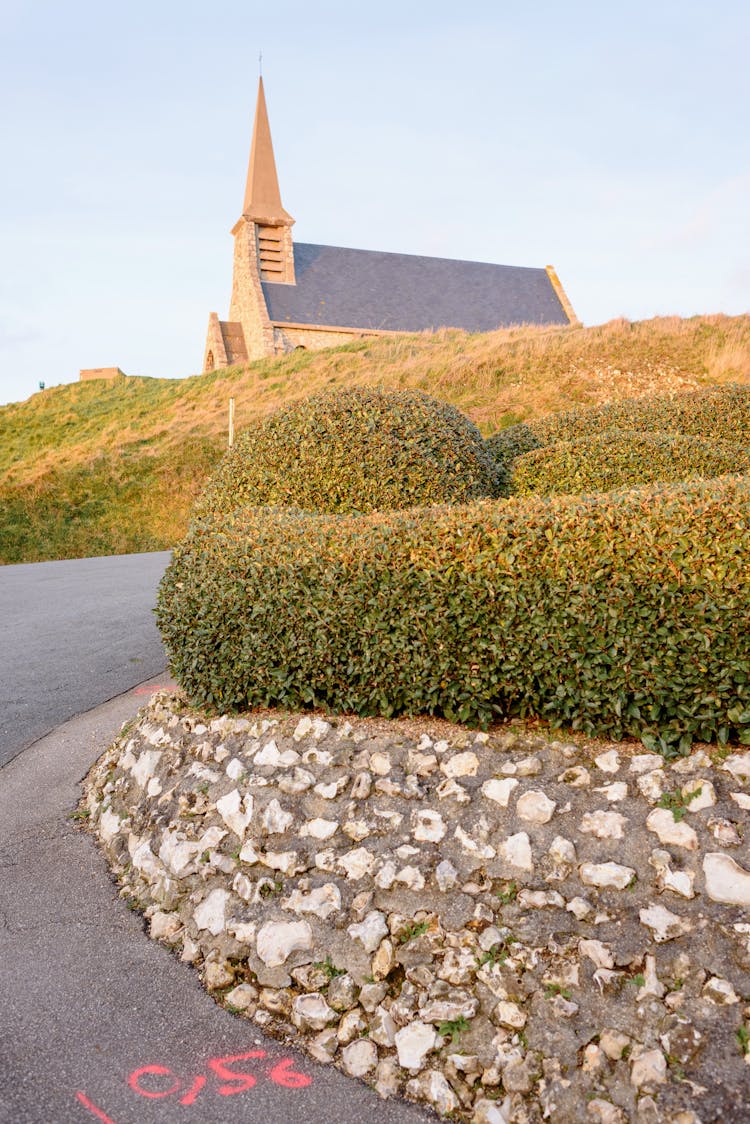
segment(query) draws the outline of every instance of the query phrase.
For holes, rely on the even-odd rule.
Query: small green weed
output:
[[[453,1044],[457,1041],[461,1033],[469,1029],[469,1024],[467,1020],[464,1016],[459,1016],[458,1018],[441,1022],[438,1027],[438,1034],[443,1037],[450,1037]]]
[[[741,1053],[744,1055],[750,1054],[750,1032],[745,1024],[741,1024],[736,1033],[736,1037],[738,1041]]]
[[[428,921],[419,922],[414,924],[405,930],[399,937],[399,943],[404,944],[423,935],[428,931],[430,926]]]
[[[313,967],[325,973],[329,981],[335,978],[346,974],[346,970],[337,968],[332,962],[330,956],[327,956],[325,961],[314,962]]]
[[[506,905],[511,903],[517,899],[519,888],[515,881],[510,882],[505,884],[504,888],[495,891],[496,895],[500,899],[501,904]]]
[[[545,992],[545,998],[549,999],[559,995],[568,1000],[571,998],[571,990],[558,984],[552,983],[547,986]]]
[[[702,786],[700,785],[694,790],[684,794],[678,790],[663,794],[658,802],[658,806],[662,808],[669,809],[672,813],[675,822],[681,822],[687,812],[689,803],[695,798],[701,795],[702,791]]]

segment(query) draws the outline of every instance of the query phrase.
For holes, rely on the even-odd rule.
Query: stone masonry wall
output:
[[[371,1083],[384,1096],[404,1094],[458,1120],[487,1124],[579,1124],[741,1124],[750,1118],[750,750],[700,748],[670,764],[635,745],[549,741],[517,726],[486,734],[434,721],[421,723],[329,719],[312,715],[225,716],[211,719],[190,711],[178,695],[160,694],[95,766],[87,781],[85,809],[128,899],[145,910],[152,934],[201,971],[204,984],[221,1002],[270,1033],[298,1041],[315,1058]]]

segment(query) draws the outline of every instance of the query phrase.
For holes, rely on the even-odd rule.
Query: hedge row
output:
[[[634,735],[668,755],[685,751],[693,740],[750,740],[750,582],[750,478],[727,478],[580,498],[519,499],[364,516],[315,515],[287,509],[245,510],[196,522],[177,551],[159,590],[157,616],[174,673],[194,704],[223,710],[272,705],[296,709],[307,705],[366,715],[433,714],[470,724],[485,724],[497,717],[538,716],[601,737]]]
[[[732,384],[725,386],[713,386],[677,396],[658,396],[620,401],[584,409],[564,412],[545,418],[509,427],[490,437],[487,442],[488,447],[504,471],[509,472],[516,458],[531,450],[563,441],[578,442],[613,429],[635,432],[658,432],[738,443],[750,440],[750,386]]]
[[[519,495],[575,494],[590,491],[608,491],[651,483],[715,477],[731,473],[750,472],[750,448],[745,445],[674,434],[610,430],[575,442],[563,441],[523,454],[514,461],[512,475],[512,491]]]
[[[451,502],[459,503],[501,494],[504,479],[476,426],[455,408],[420,392],[356,388],[322,393],[281,409],[242,433],[222,461],[196,506],[195,515],[232,511],[241,506],[292,506],[311,511],[363,512]]]

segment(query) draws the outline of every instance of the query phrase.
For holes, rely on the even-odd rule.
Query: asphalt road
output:
[[[2,597],[14,620],[15,660],[3,655],[2,675],[21,685],[26,699],[47,693],[42,710],[18,708],[6,745],[13,758],[0,773],[0,1124],[244,1124],[328,1124],[332,1121],[410,1124],[437,1120],[432,1114],[401,1101],[383,1101],[366,1086],[262,1035],[253,1024],[218,1007],[205,993],[195,972],[144,934],[141,917],[125,908],[93,839],[70,820],[80,795],[80,780],[122,726],[141,706],[148,687],[140,685],[64,722],[69,711],[80,711],[99,691],[100,703],[150,661],[162,664],[155,682],[168,682],[150,619],[155,584],[167,558],[164,554],[12,568]],[[59,635],[42,608],[48,606],[71,635]],[[55,728],[29,746],[35,722]],[[19,668],[33,669],[43,687],[36,691]],[[137,636],[145,637],[146,653],[138,647]],[[3,696],[14,697],[3,678]],[[15,605],[9,587],[20,591]],[[23,622],[23,603],[32,621]],[[87,636],[96,648],[88,655]]]
[[[171,555],[166,552],[0,567],[0,766],[60,723],[95,706],[158,674],[165,665],[165,655],[151,610],[155,602],[157,586]]]

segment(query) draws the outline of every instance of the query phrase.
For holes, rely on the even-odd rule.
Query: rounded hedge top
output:
[[[461,503],[501,494],[503,477],[475,425],[455,408],[419,392],[356,388],[323,393],[281,409],[242,433],[220,463],[195,507],[196,516],[231,511],[247,506],[290,506],[309,511],[338,512],[364,512],[448,503]]]

